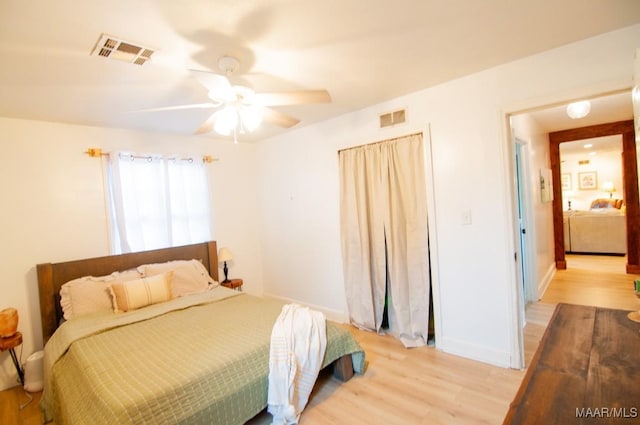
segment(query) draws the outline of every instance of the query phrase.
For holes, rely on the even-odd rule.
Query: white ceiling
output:
[[[590,100],[591,108],[588,116],[578,119],[570,119],[566,112],[567,103],[534,111],[527,112],[540,126],[543,131],[552,132],[620,121],[633,119],[633,107],[631,90],[585,100]],[[622,139],[619,135],[562,143],[560,146],[561,154],[570,154],[574,153],[620,151],[622,150]],[[591,144],[589,148],[584,148],[584,144]]]
[[[0,116],[99,126],[191,134],[212,112],[205,110],[186,110],[166,112],[133,112],[140,109],[209,101],[205,90],[185,71],[190,68],[217,71],[217,58],[229,54],[240,58],[241,68],[235,82],[249,85],[259,92],[327,88],[333,99],[332,103],[277,108],[300,119],[300,127],[539,52],[640,22],[640,0],[486,0],[480,1],[458,0],[134,0],[66,0],[46,1],[0,0]],[[141,67],[89,55],[99,37],[104,33],[159,50],[152,62]],[[265,124],[256,134],[243,140],[255,140],[284,131]]]

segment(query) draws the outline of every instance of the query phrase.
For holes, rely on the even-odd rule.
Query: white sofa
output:
[[[601,208],[588,211],[569,211],[564,214],[565,251],[573,253],[588,253],[619,254],[624,255],[626,251],[626,217],[622,211],[616,208]]]

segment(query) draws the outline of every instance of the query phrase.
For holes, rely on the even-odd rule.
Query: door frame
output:
[[[634,121],[628,120],[571,129],[549,133],[549,145],[553,186],[553,217],[555,258],[556,268],[562,270],[567,269],[564,244],[563,212],[560,164],[560,143],[606,136],[622,135],[623,179],[624,190],[623,195],[626,204],[627,258],[626,272],[630,274],[640,274],[640,209],[638,187],[638,165],[635,140]]]
[[[567,94],[549,99],[546,102],[540,99],[533,102],[504,108],[500,113],[503,123],[503,137],[505,149],[504,154],[506,174],[510,182],[508,190],[508,204],[511,209],[509,215],[513,221],[510,226],[513,232],[518,226],[517,221],[515,183],[513,132],[510,119],[514,115],[525,114],[532,111],[569,103],[573,99],[580,99],[601,96],[631,89],[622,85],[618,87],[612,87],[608,90],[596,92],[582,91],[574,93],[574,97],[567,97]],[[524,369],[524,322],[520,314],[523,301],[521,281],[518,279],[516,267],[521,267],[515,260],[512,264],[514,268],[509,270],[513,280],[508,289],[510,325],[510,367],[517,369]],[[554,198],[552,206],[554,234],[554,250],[557,255],[557,242],[556,230],[558,226],[555,219],[556,203],[560,208],[560,232],[562,244],[562,263],[558,263],[556,254],[556,269],[566,269],[566,262],[564,258],[564,248],[562,222],[562,208],[559,163],[559,150],[558,148],[557,171],[552,167],[553,192]],[[636,164],[640,162],[636,160],[636,153],[634,150],[632,158],[625,159]],[[517,245],[519,241],[515,234],[511,234],[512,244]],[[640,210],[637,196],[634,205]],[[637,194],[638,180],[631,184],[635,185]],[[637,216],[640,211],[636,211],[636,226],[639,220]],[[640,234],[638,229],[635,234],[636,239]],[[640,274],[640,267],[635,273]],[[636,177],[639,172],[636,168]],[[519,248],[513,246],[514,250]]]
[[[517,194],[520,194],[517,200],[520,204],[521,223],[518,230],[519,236],[520,246],[524,248],[519,251],[520,261],[518,265],[519,269],[523,271],[521,278],[524,286],[523,297],[523,314],[526,303],[532,301],[537,301],[539,297],[537,283],[537,274],[535,268],[534,254],[536,248],[535,233],[535,223],[532,219],[533,215],[532,200],[533,194],[529,178],[531,176],[529,150],[530,143],[515,135],[513,141],[515,150],[519,152],[519,164],[515,165],[520,169],[521,177],[516,174]],[[524,229],[526,233],[523,235],[520,229]]]

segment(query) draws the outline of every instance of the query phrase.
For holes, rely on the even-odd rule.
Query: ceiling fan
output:
[[[257,93],[251,88],[240,85],[232,85],[229,79],[239,68],[240,62],[236,57],[224,56],[218,60],[218,65],[224,75],[207,71],[189,70],[192,74],[208,91],[211,102],[145,109],[145,111],[160,111],[190,109],[218,109],[196,130],[195,134],[209,133],[213,130],[219,134],[229,136],[232,132],[237,143],[237,134],[254,131],[263,121],[285,128],[293,127],[300,122],[297,118],[271,108],[271,106],[293,105],[331,102],[331,98],[327,90],[305,90],[286,92]]]

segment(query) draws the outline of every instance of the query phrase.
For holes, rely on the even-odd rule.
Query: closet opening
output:
[[[424,160],[425,151],[422,133],[420,133],[339,151],[340,178],[341,240],[347,301],[350,323],[359,328],[393,335],[407,347],[423,346],[434,340],[433,311],[427,218],[427,188]]]

